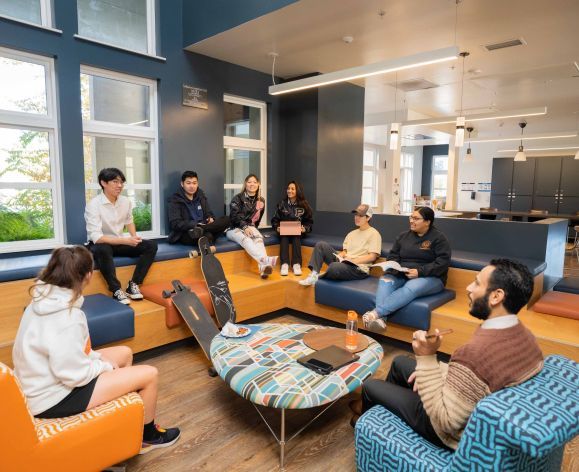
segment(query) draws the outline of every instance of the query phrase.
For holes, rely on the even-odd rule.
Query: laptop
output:
[[[302,234],[301,229],[301,221],[280,221],[280,236],[298,236]]]
[[[310,354],[297,359],[297,362],[322,375],[326,375],[346,365],[359,359],[359,356],[335,345],[330,346]]]

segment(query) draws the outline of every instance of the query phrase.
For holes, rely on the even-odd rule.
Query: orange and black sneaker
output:
[[[141,449],[139,454],[144,454],[158,448],[162,448],[172,446],[180,437],[180,428],[171,428],[165,429],[155,424],[155,432],[151,435],[152,437],[143,438]]]

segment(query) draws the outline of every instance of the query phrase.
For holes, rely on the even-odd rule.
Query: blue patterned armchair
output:
[[[579,433],[579,364],[560,356],[549,356],[542,371],[530,380],[518,386],[504,389],[480,401],[470,418],[456,453],[436,447],[410,429],[404,422],[381,406],[373,407],[358,420],[355,430],[356,458],[358,471],[410,471],[414,472],[425,471],[551,471],[560,470],[564,445]]]

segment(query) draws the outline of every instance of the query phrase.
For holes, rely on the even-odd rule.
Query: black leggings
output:
[[[74,388],[65,398],[55,405],[42,413],[35,415],[38,418],[61,418],[78,414],[86,410],[90,402],[98,377],[96,377],[87,384],[83,386]]]

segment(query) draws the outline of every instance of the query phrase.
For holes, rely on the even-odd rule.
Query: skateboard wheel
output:
[[[214,254],[218,251],[216,251],[216,248],[213,244],[211,247],[210,245],[210,250],[212,254]]]
[[[171,291],[167,290],[163,290],[162,293],[162,297],[166,299],[171,297],[172,293]]]
[[[208,375],[211,377],[216,377],[218,375],[214,367],[209,367],[208,370]]]
[[[191,250],[189,253],[189,257],[191,258],[195,258],[199,257],[199,255],[198,251],[194,250]]]

